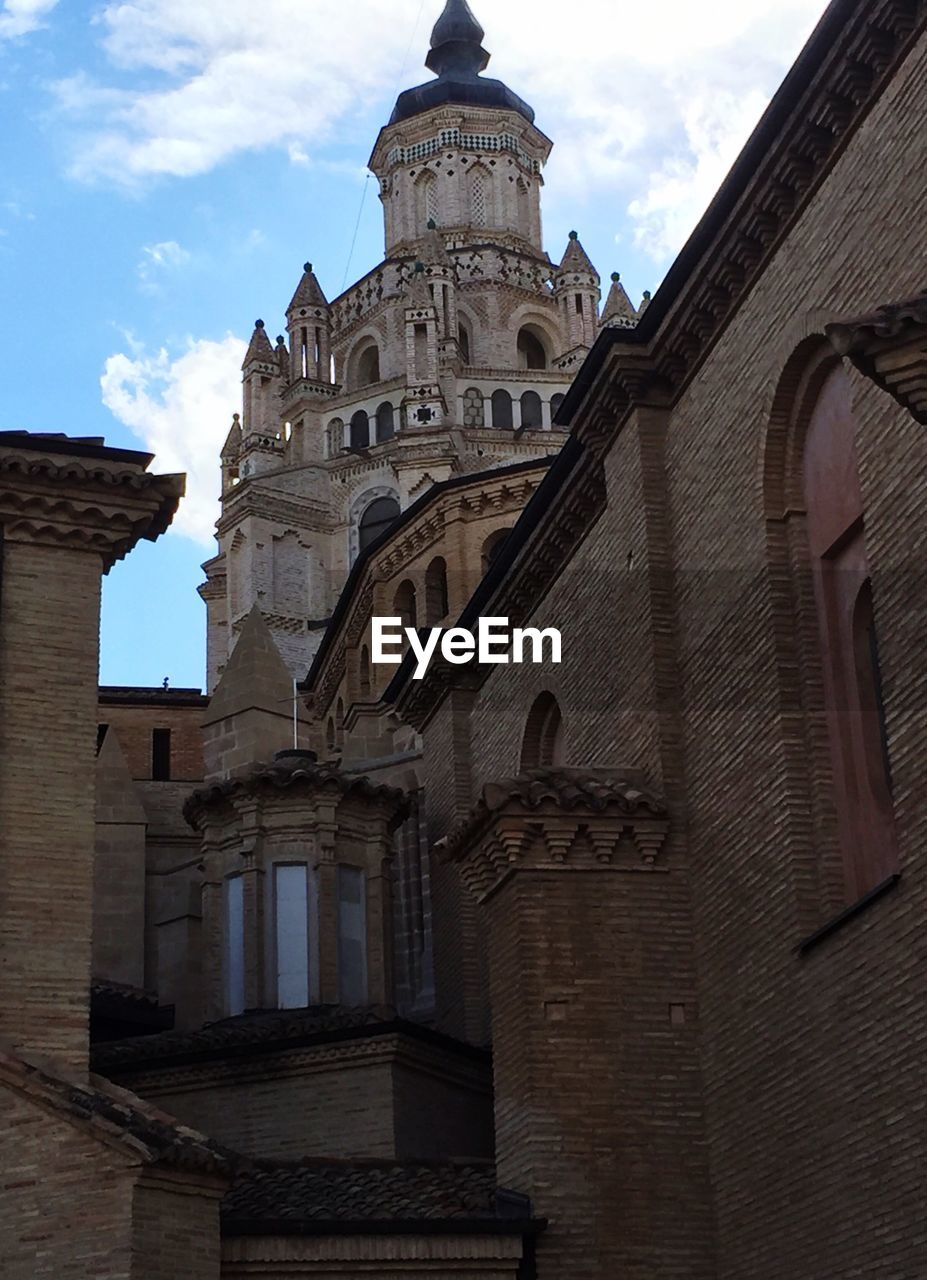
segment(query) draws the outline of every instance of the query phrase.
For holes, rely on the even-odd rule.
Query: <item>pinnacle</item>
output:
[[[630,299],[621,282],[620,273],[614,272],[611,277],[612,283],[602,312],[601,323],[602,327],[631,327],[637,324],[637,313]]]
[[[569,242],[559,269],[563,271],[570,270],[593,274],[597,277],[598,273],[583,247],[577,231],[570,231]]]
[[[263,321],[259,319],[255,323],[254,330],[243,365],[244,369],[253,361],[265,361],[274,359],[274,350],[267,335],[265,326]]]
[[[295,310],[306,308],[328,307],[327,300],[314,273],[313,264],[307,261],[304,265],[302,278],[287,310],[288,315]]]

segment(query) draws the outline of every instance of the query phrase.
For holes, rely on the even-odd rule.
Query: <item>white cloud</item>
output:
[[[159,281],[164,275],[185,265],[191,260],[191,254],[176,241],[172,240],[143,246],[140,260],[137,266],[137,272],[143,289],[147,292],[160,292]]]
[[[646,194],[630,204],[629,212],[635,225],[635,240],[654,260],[661,261],[671,256],[681,246],[718,189],[768,102],[763,95],[756,91],[741,99],[727,91],[693,99],[686,108],[683,122],[687,145],[684,153],[667,156],[658,170],[651,174]]]
[[[657,259],[664,259],[679,245],[821,12],[826,0],[717,0],[708,7],[687,0],[654,0],[642,5],[619,5],[613,0],[572,0],[566,16],[562,0],[510,0],[504,5],[475,0],[494,59],[491,69],[538,106],[540,126],[556,140],[549,190],[552,210],[609,195],[637,224],[638,240]],[[124,0],[106,5],[97,21],[109,71],[101,82],[79,74],[56,85],[60,109],[79,127],[71,172],[80,179],[134,186],[168,175],[180,177],[204,173],[243,152],[277,146],[297,166],[311,165],[320,146],[347,138],[358,111],[427,76],[420,64],[441,1],[384,0],[265,0],[258,10],[249,0]]]
[[[0,9],[0,40],[27,35],[44,25],[43,19],[56,7],[57,0],[6,0]]]
[[[231,424],[231,414],[241,406],[240,369],[248,344],[230,334],[222,340],[189,339],[184,350],[176,355],[163,348],[153,356],[133,341],[126,342],[132,354],[119,353],[108,357],[101,380],[103,402],[117,420],[127,426],[157,459],[157,470],[164,472],[187,472],[187,493],[173,527],[204,545],[210,544],[219,512],[220,478],[217,459]]]

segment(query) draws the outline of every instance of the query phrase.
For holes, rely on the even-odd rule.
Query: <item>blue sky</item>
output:
[[[400,89],[428,78],[422,62],[442,0],[156,0],[105,5],[77,0],[0,0],[0,290],[5,312],[0,357],[0,427],[104,436],[109,443],[155,451],[157,470],[187,470],[189,496],[173,531],[153,546],[144,544],[110,574],[104,588],[101,679],[103,683],[201,685],[206,637],[198,566],[211,555],[218,482],[217,454],[237,405],[240,356],[256,316],[276,335],[305,259],[311,259],[330,298],[375,264],[383,252],[377,184],[364,180],[367,157]],[[645,7],[606,0],[473,0],[494,58],[490,69],[530,101],[555,145],[545,192],[545,237],[550,255],[559,257],[574,226],[604,278],[618,269],[633,299],[655,288],[824,8],[823,0],[718,0],[710,7],[679,0],[651,0]]]

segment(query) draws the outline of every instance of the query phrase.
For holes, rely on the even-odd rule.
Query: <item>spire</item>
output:
[[[458,77],[477,76],[489,64],[490,56],[482,46],[485,33],[465,0],[447,0],[446,8],[434,27],[431,39],[431,50],[426,60],[426,66],[440,77]]]
[[[603,311],[601,319],[601,327],[634,327],[637,322],[637,314],[621,282],[620,274],[616,272],[611,276],[612,284]]]
[[[571,231],[567,248],[560,266],[560,271],[570,270],[594,274],[598,279],[598,274],[581,243],[577,231]]]
[[[490,62],[490,55],[483,47],[484,31],[465,0],[447,0],[444,11],[434,27],[426,65],[438,78],[400,94],[389,123],[395,124],[426,112],[451,105],[486,108],[496,111],[515,112],[533,124],[535,117],[533,109],[503,83],[480,75]]]
[[[241,454],[242,440],[242,432],[240,414],[234,413],[231,427],[220,455],[223,461],[236,462]]]
[[[267,362],[275,359],[274,350],[267,335],[263,320],[258,319],[255,323],[255,327],[243,365],[243,370],[253,361]]]
[[[300,308],[328,307],[328,302],[313,271],[313,264],[308,262],[304,264],[303,275],[287,311],[287,315]]]

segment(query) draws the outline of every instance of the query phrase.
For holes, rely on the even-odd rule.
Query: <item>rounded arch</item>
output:
[[[484,540],[481,550],[481,559],[482,573],[486,573],[505,542],[511,533],[511,527],[506,527],[501,529],[497,529]]]
[[[326,746],[328,751],[334,751],[336,743],[336,736],[335,721],[333,717],[329,716],[326,727]]]
[[[376,442],[381,443],[392,439],[395,435],[395,409],[391,402],[387,401],[380,404],[376,412]]]
[[[344,421],[337,417],[330,421],[326,429],[326,453],[329,458],[337,457],[342,451],[344,447]]]
[[[803,464],[805,439],[812,416],[825,383],[842,361],[821,333],[814,333],[805,337],[795,346],[783,367],[764,417],[764,428],[760,441],[762,498],[766,519],[782,519],[789,510],[804,509],[804,485]]]
[[[564,732],[562,715],[557,698],[546,690],[537,697],[528,715],[523,735],[520,764],[520,771],[543,768],[561,767],[564,761]]]
[[[491,399],[492,417],[492,427],[496,429],[511,430],[514,424],[512,395],[506,390],[498,389],[493,394]]]
[[[525,324],[518,331],[516,342],[517,368],[528,370],[546,370],[549,366],[550,359],[549,340],[545,332],[537,324]]]
[[[359,410],[351,417],[350,430],[350,444],[352,448],[367,448],[370,444],[370,423],[369,416],[365,410]]]
[[[352,389],[366,387],[378,383],[381,379],[380,354],[380,344],[377,334],[369,332],[360,336],[351,350],[345,363],[348,387]]]
[[[540,395],[535,390],[528,390],[521,395],[521,424],[524,429],[540,430],[543,426],[543,413]]]
[[[443,557],[438,556],[433,559],[426,570],[425,587],[425,623],[429,626],[436,626],[446,618],[449,612],[449,598],[447,564]]]
[[[381,496],[373,499],[362,511],[358,524],[359,541],[358,548],[362,552],[377,541],[395,521],[400,514],[400,504],[394,496]]]
[[[396,616],[400,617],[403,628],[417,628],[417,595],[415,585],[411,579],[406,579],[399,585],[394,596],[393,611]]]

